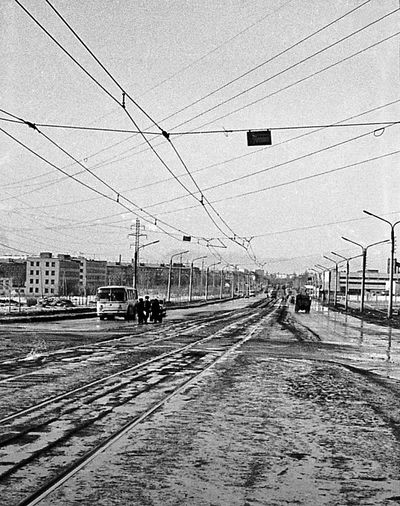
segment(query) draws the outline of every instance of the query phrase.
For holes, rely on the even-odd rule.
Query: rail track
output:
[[[276,314],[277,306],[270,302],[264,302],[255,307],[225,314],[211,322],[200,319],[189,322],[187,326],[172,326],[173,336],[151,337],[147,343],[143,341],[137,345],[136,352],[141,349],[157,349],[156,354],[131,366],[110,374],[104,374],[100,377],[57,395],[52,395],[29,407],[9,414],[0,418],[0,494],[7,505],[30,505],[37,504],[56,487],[80,470],[88,462],[127,432],[147,418],[175,395],[187,387],[220,360],[251,337],[265,318]],[[27,375],[17,381],[34,381],[34,375]],[[159,348],[166,341],[173,341],[173,347]],[[118,358],[118,351],[115,347],[109,347],[109,352]],[[32,494],[32,483],[36,484]]]
[[[111,348],[119,346],[121,350],[128,347],[130,351],[138,349],[145,349],[162,342],[172,340],[178,336],[189,335],[195,329],[200,333],[204,329],[211,328],[233,318],[240,318],[253,308],[265,302],[258,301],[247,308],[237,311],[227,310],[213,316],[212,320],[203,315],[189,320],[167,322],[162,326],[154,325],[135,327],[127,332],[126,328],[124,334],[111,337],[106,337],[89,344],[81,344],[74,346],[62,347],[47,352],[45,341],[41,349],[33,349],[28,355],[18,356],[0,361],[0,388],[5,384],[17,383],[19,387],[29,387],[30,378],[27,385],[21,383],[25,377],[32,377],[32,382],[46,376],[44,369],[61,362],[85,362],[92,356],[96,355],[99,361],[99,354],[103,353],[108,357]],[[55,374],[50,374],[52,382]],[[142,340],[132,342],[138,338]],[[65,330],[61,333],[65,336]]]

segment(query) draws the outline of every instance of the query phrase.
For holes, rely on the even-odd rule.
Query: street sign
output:
[[[270,145],[272,144],[271,133],[270,129],[265,131],[248,131],[247,134],[247,142],[248,146]]]

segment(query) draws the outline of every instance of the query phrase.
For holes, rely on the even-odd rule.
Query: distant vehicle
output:
[[[310,311],[311,303],[311,299],[309,295],[305,293],[300,293],[296,295],[295,304],[295,312],[297,312],[301,310],[303,310],[307,313],[311,312]]]
[[[101,321],[105,319],[105,318],[112,319],[116,316],[124,317],[127,320],[133,320],[136,318],[137,304],[138,299],[137,292],[134,288],[123,286],[112,285],[108,286],[99,287],[97,291],[97,314]]]
[[[67,299],[61,299],[57,301],[52,305],[56,306],[67,307],[74,307],[74,303],[71,300]]]
[[[277,298],[277,290],[271,290],[270,294],[270,298]]]

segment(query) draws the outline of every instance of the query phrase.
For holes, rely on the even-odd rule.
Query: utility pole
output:
[[[137,291],[138,263],[139,242],[140,234],[140,221],[137,217],[136,221],[135,232],[135,239],[134,260],[134,273],[133,288]]]
[[[133,280],[132,284],[134,289],[137,290],[138,284],[138,270],[139,254],[139,250],[140,248],[139,243],[140,237],[147,237],[147,235],[145,234],[141,234],[140,231],[141,228],[140,221],[137,217],[135,224],[135,233],[133,234],[128,234],[128,236],[134,235],[135,237],[134,249],[133,274]]]

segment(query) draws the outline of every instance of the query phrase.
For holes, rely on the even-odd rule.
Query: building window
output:
[[[39,291],[39,289],[37,288],[35,288],[35,293],[38,293]]]
[[[51,263],[52,268],[53,267],[55,267],[55,263],[53,260]]]
[[[36,270],[36,275],[39,275],[40,271],[38,270]]]
[[[48,288],[45,288],[45,293],[48,293]]]
[[[37,284],[39,284],[39,279],[36,279],[35,282]]]
[[[30,265],[33,266],[34,266],[34,262],[32,261],[30,261]]]
[[[38,260],[36,263],[36,266],[39,266],[40,264]]]
[[[49,267],[49,262],[46,262],[45,266],[46,264],[46,267]]]
[[[34,273],[34,271],[32,270],[30,270],[30,275],[33,275]]]
[[[34,282],[34,280],[32,279],[30,279],[30,284],[33,284]]]
[[[49,282],[49,281],[47,278],[45,281],[45,284],[48,284]]]
[[[53,286],[54,284],[54,280],[52,278],[51,283]]]
[[[30,287],[29,290],[30,293],[33,293],[33,287]]]
[[[52,293],[54,293],[54,289],[52,287],[50,290],[50,293],[54,294]]]
[[[49,270],[45,271],[45,275],[48,276],[49,275],[49,271],[47,271]]]
[[[54,276],[55,276],[55,271],[51,271],[51,275]]]

